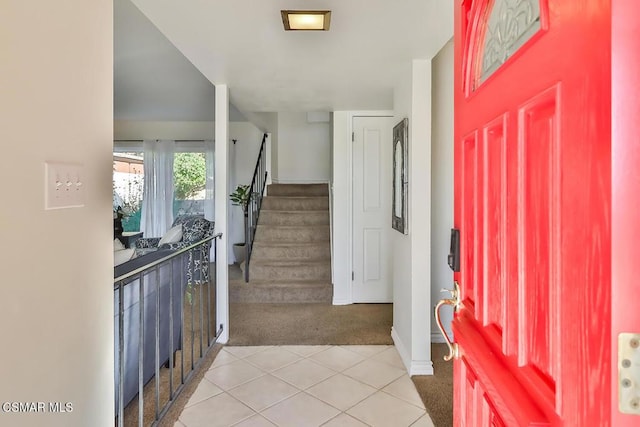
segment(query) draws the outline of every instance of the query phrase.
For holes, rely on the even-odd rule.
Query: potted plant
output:
[[[114,237],[122,241],[122,234],[124,230],[123,224],[122,222],[123,218],[127,218],[129,216],[129,212],[122,208],[123,207],[119,205],[113,208],[114,233]]]
[[[244,231],[246,234],[246,230],[248,218],[248,205],[250,197],[250,185],[238,185],[233,193],[231,193],[230,198],[233,206],[242,206],[244,217]],[[234,255],[239,265],[244,262],[246,253],[245,251],[246,235],[242,243],[235,243],[233,246]]]

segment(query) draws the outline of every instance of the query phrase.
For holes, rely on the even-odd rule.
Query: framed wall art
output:
[[[392,228],[404,234],[408,234],[408,170],[408,119],[406,118],[393,127],[393,168],[392,211]]]

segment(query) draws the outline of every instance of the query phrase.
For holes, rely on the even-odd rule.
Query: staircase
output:
[[[267,196],[263,198],[250,264],[250,280],[247,284],[242,280],[230,280],[230,302],[270,303],[332,303],[332,297],[329,210],[328,184],[272,184],[267,187]]]

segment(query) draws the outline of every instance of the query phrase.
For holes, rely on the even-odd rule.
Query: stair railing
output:
[[[181,249],[163,250],[148,254],[148,262],[138,267],[122,265],[114,267],[114,290],[115,328],[114,332],[115,368],[113,379],[115,391],[115,426],[157,426],[171,409],[176,407],[178,398],[193,381],[199,381],[196,375],[223,331],[223,325],[216,322],[216,301],[220,300],[215,284],[209,271],[209,258],[203,254],[209,254],[212,244],[214,251],[213,260],[217,261],[217,250],[222,234],[218,233]],[[195,266],[200,265],[196,280],[188,273],[192,260]]]
[[[266,168],[266,141],[267,135],[266,132],[263,136],[249,191],[249,197],[247,201],[247,205],[244,210],[245,218],[245,234],[246,238],[245,247],[245,261],[244,276],[245,282],[249,282],[249,269],[251,256],[258,220],[267,179],[268,172]]]

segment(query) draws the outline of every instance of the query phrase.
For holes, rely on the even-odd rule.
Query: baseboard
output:
[[[395,346],[408,372],[410,370],[411,360],[409,352],[406,349],[394,326],[392,326],[391,332],[391,336]]]
[[[393,301],[389,301],[389,300],[385,298],[383,299],[368,299],[355,301],[352,303],[361,304],[393,304]]]
[[[222,332],[220,336],[217,340],[216,342],[219,344],[224,345],[228,343],[229,339],[229,334],[227,329],[225,327]]]
[[[431,342],[434,343],[444,343],[446,342],[442,334],[438,331],[432,331],[431,334]]]
[[[409,374],[410,376],[419,375],[434,375],[433,365],[432,361],[416,361],[412,363],[411,370]]]
[[[332,305],[348,305],[353,304],[353,302],[349,300],[345,299],[333,299]]]
[[[392,327],[391,334],[395,346],[410,376],[419,375],[433,375],[433,364],[431,360],[417,361],[413,361],[410,354],[394,327]]]
[[[277,180],[273,180],[274,185],[275,184],[329,184],[328,180],[304,180],[300,179],[296,180],[285,180],[279,179]]]

